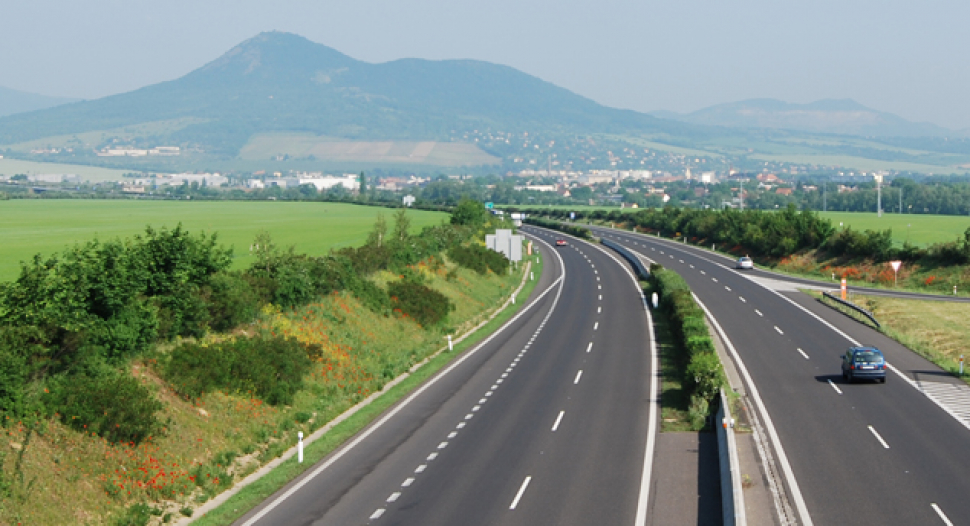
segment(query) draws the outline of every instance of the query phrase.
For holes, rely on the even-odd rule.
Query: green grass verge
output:
[[[333,428],[319,439],[307,445],[304,450],[304,463],[298,463],[294,457],[255,482],[245,487],[217,508],[194,522],[202,526],[229,525],[272,495],[281,488],[320,461],[362,430],[383,413],[464,352],[476,345],[486,336],[494,332],[526,305],[528,301],[518,301],[514,308],[507,308],[497,316],[460,343],[455,346],[455,351],[441,353],[409,376],[353,415]],[[542,272],[544,264],[536,264],[533,257],[532,270],[536,276],[536,281],[527,281],[519,297],[526,298],[530,297]]]
[[[938,243],[951,242],[963,237],[964,232],[970,225],[970,218],[963,216],[951,216],[919,214],[884,213],[881,218],[875,213],[845,212],[821,212],[820,216],[830,220],[837,228],[840,224],[858,231],[869,230],[881,231],[891,229],[893,243],[900,246],[907,240],[914,245],[923,247]],[[885,208],[895,207],[897,203],[883,199]]]

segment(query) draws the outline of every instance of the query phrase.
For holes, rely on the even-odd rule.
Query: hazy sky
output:
[[[850,98],[876,109],[952,128],[970,128],[970,3],[965,0],[662,0],[497,0],[472,2],[463,0],[91,0],[0,0],[0,86],[49,95],[94,98],[176,78],[210,61],[242,41],[268,29],[294,32],[361,60],[379,62],[408,57],[432,59],[469,58],[509,65],[610,106],[646,111],[662,109],[685,112],[715,104],[751,98],[772,98],[801,103],[827,98]]]

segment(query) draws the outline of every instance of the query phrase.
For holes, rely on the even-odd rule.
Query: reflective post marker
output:
[[[304,456],[303,451],[303,433],[301,430],[298,434],[298,462],[303,463]]]
[[[846,278],[842,278],[841,283],[841,297],[843,301],[847,300],[847,280]]]
[[[448,347],[449,351],[453,351],[453,345],[452,336],[450,335],[447,336],[448,343]]]

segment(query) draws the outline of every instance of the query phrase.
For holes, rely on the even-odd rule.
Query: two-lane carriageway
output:
[[[793,504],[794,518],[803,524],[941,525],[970,523],[970,429],[966,424],[924,393],[916,379],[946,375],[902,346],[838,314],[815,312],[802,293],[771,290],[732,266],[733,262],[706,250],[645,235],[594,227],[595,234],[613,240],[682,275],[717,323],[731,351],[738,357],[748,392],[774,433],[772,444]],[[850,346],[875,343],[883,350],[892,369],[885,384],[844,382],[841,377],[840,356]]]

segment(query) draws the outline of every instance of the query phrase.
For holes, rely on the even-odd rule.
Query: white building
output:
[[[354,191],[359,190],[360,183],[357,175],[350,174],[346,174],[342,176],[330,176],[302,177],[298,178],[299,185],[304,185],[309,184],[314,186],[319,191],[327,190],[335,187],[340,186],[348,190]]]
[[[216,187],[228,183],[228,178],[218,173],[210,174],[211,173],[197,174],[182,173],[182,174],[161,175],[158,179],[158,184],[165,185],[179,186],[185,184],[197,183],[201,186],[212,186]]]

